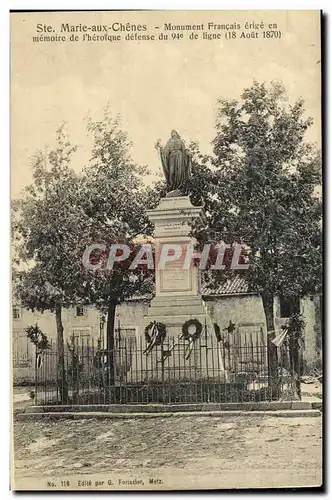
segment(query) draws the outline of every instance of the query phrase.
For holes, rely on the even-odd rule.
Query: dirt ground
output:
[[[170,488],[177,489],[190,488],[231,488],[319,486],[321,482],[322,452],[322,423],[320,417],[305,418],[251,417],[179,417],[151,419],[106,420],[68,420],[33,422],[18,422],[14,423],[15,449],[15,488],[20,489],[34,485],[44,489],[82,489],[93,487],[104,489]]]

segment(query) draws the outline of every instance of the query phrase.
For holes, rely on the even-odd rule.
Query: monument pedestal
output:
[[[156,286],[156,294],[150,305],[146,320],[146,324],[152,321],[163,322],[166,326],[168,339],[180,337],[183,323],[189,319],[195,318],[203,324],[208,321],[206,307],[200,295],[200,275],[198,267],[194,265],[191,258],[190,265],[184,265],[184,260],[189,245],[195,245],[195,239],[190,234],[193,221],[204,221],[205,216],[202,207],[193,207],[188,196],[163,198],[155,209],[148,211],[148,216],[155,226],[154,234],[156,254],[155,276]],[[182,249],[182,257],[176,260],[166,262],[165,266],[159,266],[159,258],[164,244],[179,245]]]
[[[148,212],[148,216],[155,226],[154,238],[156,251],[155,266],[156,293],[144,318],[145,327],[153,321],[163,323],[166,327],[166,336],[162,344],[153,346],[146,356],[146,367],[143,379],[170,383],[171,380],[195,381],[204,380],[208,377],[222,381],[227,380],[227,374],[223,367],[223,355],[218,345],[215,341],[214,326],[201,295],[200,284],[200,271],[198,266],[194,265],[191,250],[188,258],[187,254],[189,245],[193,251],[196,240],[190,235],[193,221],[204,222],[205,217],[202,207],[193,207],[188,196],[163,198],[155,209]],[[202,327],[198,337],[193,340],[183,335],[182,327],[189,319],[196,319],[201,323]],[[173,260],[166,260],[166,265],[163,265],[162,255],[171,255],[171,245],[175,251],[175,246],[183,248],[181,257],[174,255]],[[192,335],[197,332],[194,324],[188,327],[195,329],[186,331]],[[153,329],[148,333],[152,335]]]

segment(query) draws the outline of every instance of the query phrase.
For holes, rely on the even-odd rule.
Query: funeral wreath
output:
[[[202,325],[198,320],[194,318],[195,319],[190,319],[185,322],[182,326],[182,338],[183,338],[188,341],[193,341],[199,338],[201,334],[202,330]]]
[[[152,340],[154,345],[160,345],[164,340],[166,336],[166,326],[164,323],[158,322],[151,322],[146,326],[145,331],[145,337],[147,344],[151,344]]]

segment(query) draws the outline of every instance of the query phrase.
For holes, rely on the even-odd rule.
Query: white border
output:
[[[7,70],[9,66],[9,29],[8,10],[13,9],[30,9],[43,10],[47,9],[68,10],[118,9],[185,10],[260,10],[297,10],[322,9],[325,14],[331,14],[331,2],[326,0],[322,2],[308,1],[295,2],[290,0],[280,0],[276,2],[256,1],[251,2],[235,0],[225,2],[206,0],[202,2],[195,1],[171,0],[160,2],[149,0],[142,2],[125,0],[116,2],[108,1],[71,1],[59,0],[55,2],[46,2],[42,0],[32,2],[28,6],[26,1],[4,1],[0,4],[1,20],[0,31],[2,40],[0,46],[2,75],[1,110],[2,128],[1,139],[2,143],[1,152],[2,165],[0,189],[1,217],[2,231],[1,260],[3,264],[1,280],[2,336],[2,350],[3,356],[1,360],[2,379],[2,401],[6,401],[6,386],[8,391],[8,402],[10,398],[10,394],[8,374],[10,373],[10,350],[8,333],[10,329],[9,268],[9,152],[9,82]],[[8,457],[9,447],[1,446],[1,478],[0,483],[1,498],[9,498],[9,493]],[[1,427],[3,434],[3,443],[8,442],[8,429],[10,425],[10,413],[5,410],[1,413]],[[326,253],[331,246],[330,241],[332,234],[329,230],[328,223],[331,218],[331,204],[326,195]],[[331,36],[326,41],[325,49],[327,56],[325,63],[325,70],[327,80],[329,75],[328,67],[331,61]],[[325,193],[330,186],[328,151],[325,151]],[[327,126],[325,144],[332,144],[331,127]],[[331,101],[325,101],[323,109],[330,117]],[[325,310],[331,310],[332,300],[329,295]],[[328,270],[327,288],[331,277],[331,265]],[[135,498],[129,491],[125,498]],[[329,332],[328,321],[325,327],[326,334]],[[329,359],[330,352],[326,352],[325,359]],[[326,479],[330,471],[326,469]],[[45,497],[46,493],[37,496]],[[327,411],[328,415],[332,415],[331,411]],[[328,346],[325,341],[325,351]],[[231,495],[223,494],[225,498]],[[330,372],[327,377],[330,381]],[[58,493],[60,497],[65,495]],[[327,463],[332,464],[328,459]],[[326,94],[328,90],[326,85]]]

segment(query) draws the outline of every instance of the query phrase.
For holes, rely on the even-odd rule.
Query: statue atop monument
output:
[[[182,196],[184,193],[184,189],[190,175],[191,163],[191,154],[187,149],[184,142],[176,131],[172,129],[171,136],[164,147],[161,144],[159,139],[155,146],[159,152],[163,170],[167,186],[167,196]]]

